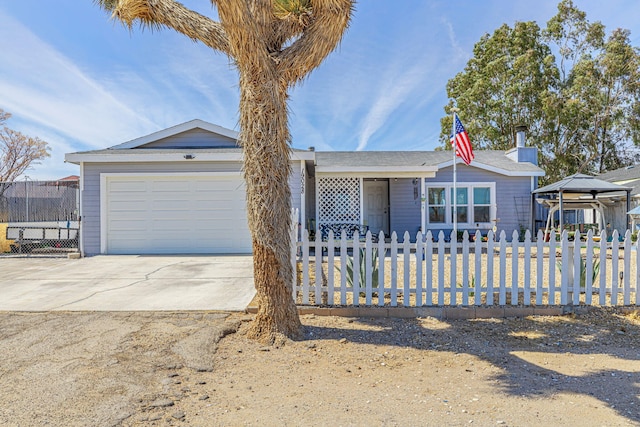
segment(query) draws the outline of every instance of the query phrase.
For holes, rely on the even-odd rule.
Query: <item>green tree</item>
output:
[[[225,54],[232,60],[239,73],[240,103],[240,143],[244,152],[243,174],[246,182],[248,220],[253,242],[254,273],[259,309],[248,335],[264,342],[275,342],[301,333],[301,326],[291,289],[293,272],[290,261],[290,191],[288,183],[290,172],[290,139],[287,104],[288,90],[315,69],[338,44],[347,28],[354,5],[354,0],[210,0],[218,11],[219,22],[190,10],[175,0],[98,0],[100,5],[129,27],[137,20],[144,27],[172,29]]]
[[[542,146],[541,137],[545,126],[544,103],[558,78],[550,48],[541,41],[541,30],[535,22],[517,22],[513,28],[504,24],[491,35],[484,35],[474,48],[474,56],[469,61],[464,70],[448,82],[447,91],[450,101],[445,109],[449,114],[449,109],[456,104],[476,148],[504,150],[512,147],[518,125],[525,124],[530,128],[531,142],[537,146]],[[451,116],[447,114],[441,121],[443,138],[446,146],[451,127]]]
[[[576,8],[571,0],[564,0],[558,4],[558,12],[542,31],[535,22],[517,22],[512,28],[505,24],[490,35],[486,35],[475,45],[473,57],[463,71],[448,82],[447,90],[450,100],[445,109],[446,113],[456,102],[476,148],[504,150],[513,147],[515,138],[515,125],[528,125],[528,142],[539,149],[539,160],[547,172],[544,182],[551,182],[573,173],[598,173],[628,164],[634,160],[632,147],[640,142],[638,115],[640,63],[638,49],[631,47],[628,30],[616,30],[607,38],[603,24],[588,22],[585,13]],[[451,127],[451,119],[449,114],[441,120],[444,146]]]

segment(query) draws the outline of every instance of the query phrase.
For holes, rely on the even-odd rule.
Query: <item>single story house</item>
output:
[[[66,154],[65,161],[80,165],[81,252],[86,255],[103,254],[216,253],[250,253],[252,245],[247,225],[244,184],[241,173],[242,152],[237,143],[238,133],[201,120],[193,120],[107,149]],[[377,234],[381,230],[387,235],[395,231],[400,237],[407,230],[414,239],[418,230],[449,231],[453,228],[453,157],[451,151],[332,152],[293,149],[291,153],[291,205],[300,211],[300,224],[311,229],[334,224],[360,225]],[[531,227],[533,223],[531,195],[544,171],[537,166],[537,150],[524,145],[524,135],[519,136],[517,147],[507,151],[477,150],[471,166],[457,160],[457,195],[458,229],[507,231],[509,238],[513,231]]]

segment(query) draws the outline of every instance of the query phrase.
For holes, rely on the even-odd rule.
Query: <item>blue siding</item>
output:
[[[415,197],[413,180],[408,178],[389,179],[390,220],[390,232],[395,231],[401,240],[405,231],[409,231],[410,235],[414,238],[421,225],[420,187],[420,183],[417,184],[417,198]]]

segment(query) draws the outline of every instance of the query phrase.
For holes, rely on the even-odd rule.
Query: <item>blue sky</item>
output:
[[[128,30],[112,20],[90,0],[0,0],[0,107],[13,114],[9,127],[50,142],[52,157],[26,172],[33,179],[54,179],[78,172],[78,166],[64,164],[64,153],[106,148],[196,118],[237,130],[238,93],[237,74],[226,57],[171,31]],[[483,34],[492,32],[503,23],[534,20],[543,28],[557,10],[557,1],[505,0],[363,0],[358,3],[352,23],[339,48],[299,86],[291,90],[290,123],[294,148],[315,146],[317,150],[431,150],[439,145],[440,120],[446,102],[446,82],[463,69],[471,55],[473,46]],[[634,45],[640,45],[640,2],[633,0],[573,0],[586,13],[589,20],[604,22],[608,32],[618,27],[630,29]],[[209,0],[189,0],[182,3],[204,14],[212,15]]]

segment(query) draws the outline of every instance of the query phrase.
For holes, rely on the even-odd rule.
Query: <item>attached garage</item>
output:
[[[102,254],[176,254],[189,253],[226,254],[251,252],[251,238],[247,226],[244,183],[242,177],[236,173],[178,175],[174,174],[148,175],[102,174],[101,181],[103,199],[102,208]]]
[[[80,250],[84,256],[103,254],[251,254],[252,243],[247,221],[245,184],[241,174],[243,153],[237,142],[239,133],[201,120],[191,121],[104,149],[66,154],[65,161],[80,165]],[[292,150],[290,183],[292,208],[299,209],[300,223],[305,222],[305,163],[313,161],[314,153],[306,150]]]

